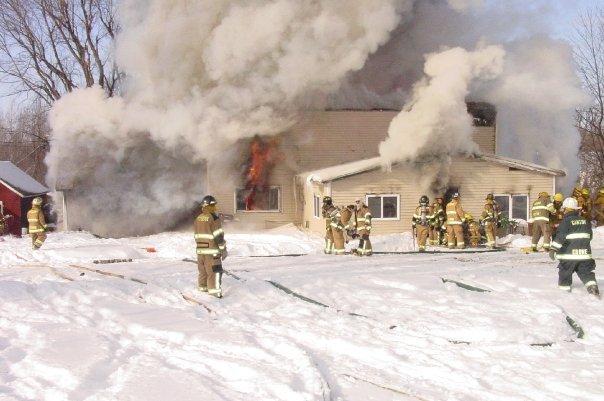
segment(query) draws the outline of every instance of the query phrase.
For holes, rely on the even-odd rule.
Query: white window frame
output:
[[[282,190],[281,186],[268,186],[271,190],[276,188],[278,191],[278,209],[274,210],[241,210],[237,209],[237,192],[245,188],[236,188],[234,192],[234,207],[235,213],[282,213]]]
[[[365,199],[365,203],[368,207],[370,197],[381,197],[381,208],[382,216],[384,213],[383,206],[383,197],[397,197],[397,217],[393,218],[382,218],[384,217],[379,218],[372,216],[372,220],[379,221],[400,221],[400,213],[401,209],[400,194],[366,194]]]
[[[321,198],[318,194],[313,194],[313,217],[316,219],[321,219]]]
[[[531,218],[530,209],[531,209],[530,202],[530,198],[529,194],[521,193],[512,193],[514,194],[506,193],[504,194],[500,193],[496,193],[495,192],[494,197],[508,197],[508,215],[510,220],[514,220],[515,221],[519,220],[512,217],[513,213],[512,214],[513,208],[513,197],[516,196],[522,196],[526,197],[527,201],[527,205],[526,214],[527,218],[526,221],[527,221]]]

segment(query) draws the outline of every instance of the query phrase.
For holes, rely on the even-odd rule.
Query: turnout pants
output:
[[[326,230],[325,239],[325,244],[324,253],[329,254],[333,253],[334,251],[334,236],[331,228]]]
[[[220,255],[216,256],[210,255],[198,255],[198,285],[200,289],[204,291],[206,290],[211,294],[216,294],[221,293],[222,272],[223,272],[221,259]]]
[[[368,256],[372,255],[372,247],[368,232],[366,231],[361,231],[359,234],[361,237],[359,241],[359,246],[357,250],[357,255],[362,256]]]
[[[545,250],[549,250],[551,238],[551,230],[549,222],[539,220],[534,222],[532,227],[533,231],[532,236],[532,248],[535,252],[537,249],[539,240],[543,235],[543,243],[542,245]]]
[[[559,272],[559,281],[558,279],[559,288],[565,290],[570,291],[572,283],[572,276],[575,271],[580,279],[587,288],[595,284],[597,287],[597,283],[594,271],[596,265],[594,259],[582,260],[574,261],[566,260],[560,261],[558,266]]]
[[[34,249],[39,249],[43,244],[46,238],[46,233],[42,232],[38,233],[34,233],[30,234],[31,236],[32,241],[32,245]]]
[[[429,234],[429,227],[427,226],[417,225],[416,227],[416,231],[418,240],[419,250],[422,251],[426,249],[426,245]]]
[[[333,249],[332,253],[339,255],[343,255],[345,252],[345,244],[344,233],[342,230],[332,229],[331,232],[332,232],[333,240]]]
[[[459,248],[464,248],[465,246],[463,228],[461,224],[447,224],[447,242],[449,248],[453,248],[456,246]]]
[[[428,235],[430,245],[438,245],[439,243],[439,233],[437,228],[433,226],[429,226],[428,231],[429,229],[429,237]]]
[[[487,242],[486,243],[487,247],[492,248],[496,246],[496,226],[494,223],[490,223],[486,222],[484,228],[485,226],[485,234],[487,238]]]

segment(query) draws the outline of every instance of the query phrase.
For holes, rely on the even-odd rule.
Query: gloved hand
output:
[[[221,260],[225,260],[227,258],[228,254],[226,247],[223,252],[222,250],[221,256]]]
[[[556,259],[556,252],[555,250],[550,250],[549,253],[550,260],[551,259],[555,261]]]

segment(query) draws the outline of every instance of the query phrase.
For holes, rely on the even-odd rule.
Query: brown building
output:
[[[372,210],[374,233],[379,234],[409,231],[411,215],[422,193],[421,187],[429,187],[430,183],[420,183],[425,172],[438,166],[434,163],[415,163],[411,166],[403,164],[394,165],[388,172],[382,170],[377,147],[386,137],[390,122],[398,112],[392,111],[325,111],[307,113],[292,129],[277,138],[280,158],[272,158],[270,176],[257,194],[249,195],[255,190],[236,180],[228,179],[228,174],[217,174],[210,165],[209,191],[216,195],[223,213],[232,214],[237,221],[266,228],[292,223],[319,233],[325,228],[320,216],[321,197],[331,195],[337,205],[351,204],[357,198],[364,198]],[[529,206],[540,191],[555,192],[556,178],[566,174],[562,171],[496,155],[496,126],[474,126],[473,139],[480,149],[476,155],[452,159],[449,169],[448,194],[459,191],[465,209],[475,215],[481,213],[486,193],[494,193],[506,214],[513,218],[528,220]],[[250,196],[257,198],[255,202],[249,202]]]

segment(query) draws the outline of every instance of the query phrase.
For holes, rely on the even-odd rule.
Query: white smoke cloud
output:
[[[292,124],[295,112],[301,107],[336,89],[345,74],[362,68],[368,56],[385,43],[411,5],[412,1],[376,0],[369,3],[364,0],[258,0],[254,1],[124,0],[119,13],[123,28],[116,45],[117,62],[128,77],[123,97],[105,99],[99,88],[82,89],[66,96],[52,110],[53,145],[47,159],[50,183],[73,189],[70,194],[72,209],[76,206],[78,217],[70,216],[73,224],[107,235],[140,234],[165,227],[166,222],[190,210],[203,191],[203,161],[233,162],[224,155],[237,140],[259,134],[267,135],[279,133]]]
[[[459,47],[432,54],[427,56],[424,70],[426,77],[415,86],[411,98],[391,123],[388,130],[388,138],[380,144],[379,151],[385,164],[391,164],[398,161],[410,161],[430,155],[453,155],[464,152],[471,152],[477,150],[471,138],[473,129],[471,116],[467,113],[466,98],[470,91],[470,84],[475,80],[486,80],[496,78],[503,71],[504,50],[497,46],[489,46],[470,52]]]

